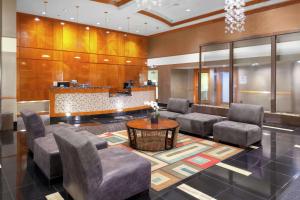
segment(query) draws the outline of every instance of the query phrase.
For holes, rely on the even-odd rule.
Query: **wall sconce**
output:
[[[45,58],[50,58],[50,55],[44,54],[40,57]]]

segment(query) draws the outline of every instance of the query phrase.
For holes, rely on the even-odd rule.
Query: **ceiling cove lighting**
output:
[[[162,5],[162,0],[135,0],[136,3],[138,8],[141,9],[145,9],[150,10],[154,7],[161,7]]]
[[[245,15],[245,8],[244,10],[245,4],[245,0],[225,0],[225,25],[225,33],[229,33],[232,34],[236,32],[241,32],[245,31],[245,28],[244,28],[246,16]]]

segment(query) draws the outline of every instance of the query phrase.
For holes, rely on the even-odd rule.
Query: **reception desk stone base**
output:
[[[127,95],[115,96],[111,97],[108,91],[98,92],[97,90],[93,91],[86,92],[66,92],[60,93],[58,92],[52,95],[50,110],[50,117],[58,117],[70,115],[72,116],[81,115],[90,115],[105,114],[117,112],[136,110],[141,109],[145,109],[146,107],[143,102],[150,101],[155,101],[155,90],[151,88],[146,90],[132,91],[131,95]]]

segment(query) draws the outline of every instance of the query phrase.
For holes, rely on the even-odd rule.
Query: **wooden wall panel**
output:
[[[117,90],[122,88],[125,81],[132,80],[138,84],[141,76],[143,76],[147,79],[146,66],[145,64],[147,55],[147,38],[145,37],[128,34],[125,37],[124,33],[113,31],[108,31],[104,29],[93,27],[88,27],[85,25],[68,22],[61,23],[61,21],[47,18],[39,17],[40,21],[35,21],[35,16],[19,13],[17,15],[17,66],[17,74],[18,100],[42,100],[49,99],[48,92],[54,81],[63,81],[78,80],[79,83],[88,83],[95,86],[110,86]]]

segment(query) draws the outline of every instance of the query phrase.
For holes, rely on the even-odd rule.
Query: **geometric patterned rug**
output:
[[[120,147],[143,157],[151,162],[151,185],[152,189],[159,191],[173,185],[182,180],[214,165],[226,159],[243,151],[243,149],[238,148],[195,137],[194,137],[178,133],[176,148],[170,150],[157,152],[149,152],[136,150],[129,147],[128,140],[127,130],[122,131],[106,133],[97,136],[104,139],[108,142],[109,148]]]

